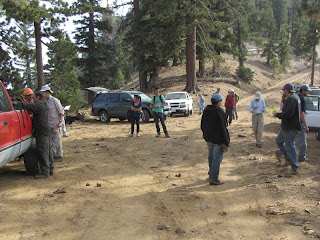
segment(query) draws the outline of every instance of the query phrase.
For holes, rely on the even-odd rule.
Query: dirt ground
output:
[[[113,120],[108,124],[103,124],[92,118],[82,123],[75,123],[68,126],[69,138],[63,138],[64,162],[55,164],[55,175],[48,179],[38,180],[23,175],[23,161],[13,161],[0,169],[0,239],[8,240],[51,239],[81,240],[128,239],[146,240],[185,239],[305,239],[320,238],[320,174],[319,143],[311,132],[308,137],[307,160],[301,164],[300,174],[296,176],[288,176],[285,169],[277,167],[273,152],[276,148],[275,138],[280,126],[280,121],[271,117],[271,113],[265,114],[265,127],[262,149],[256,148],[251,126],[251,116],[247,109],[254,93],[257,89],[261,89],[269,109],[279,108],[280,89],[287,82],[305,82],[309,73],[307,70],[278,79],[271,77],[270,71],[262,64],[252,61],[251,67],[256,71],[256,81],[249,85],[243,84],[237,87],[223,83],[216,84],[208,81],[198,82],[208,104],[211,95],[217,86],[221,86],[224,97],[228,88],[233,88],[242,96],[238,105],[239,120],[235,120],[229,128],[231,139],[230,151],[225,154],[221,167],[220,177],[226,184],[219,186],[209,186],[207,181],[208,175],[207,150],[200,128],[201,116],[197,114],[197,97],[193,95],[195,114],[189,117],[171,117],[167,119],[167,127],[171,138],[155,138],[155,127],[153,122],[141,126],[141,138],[128,138],[130,123]],[[163,82],[163,91],[183,90],[184,82]]]

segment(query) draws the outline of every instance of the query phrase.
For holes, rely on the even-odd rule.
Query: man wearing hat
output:
[[[308,95],[310,89],[308,85],[306,84],[304,84],[300,86],[300,91],[298,95],[300,99],[301,103],[301,129],[299,132],[297,137],[299,145],[298,144],[299,148],[298,161],[300,162],[304,161],[306,157],[307,143],[307,134],[309,131],[305,116],[306,108],[306,103],[304,97]]]
[[[22,100],[23,100],[23,102],[31,103],[35,102],[33,100],[34,91],[33,93],[32,89],[28,88],[25,88],[23,92],[23,96],[21,96]]]
[[[224,183],[219,180],[220,165],[223,158],[223,153],[228,151],[228,148],[230,143],[230,139],[227,127],[226,116],[224,112],[221,108],[223,97],[218,93],[214,93],[211,98],[212,105],[208,105],[205,109],[201,121],[201,129],[203,133],[203,137],[207,143],[208,148],[209,178],[209,185],[220,185]]]
[[[295,144],[298,132],[301,130],[300,116],[301,108],[301,102],[299,97],[295,94],[294,85],[289,83],[284,86],[283,90],[283,94],[287,99],[284,105],[281,113],[274,113],[274,117],[281,119],[281,129],[278,135],[282,134],[282,138],[278,136],[276,142],[280,151],[285,154],[284,155],[286,162],[281,166],[285,167],[291,165],[292,170],[291,173],[293,174],[297,174],[299,168],[297,154]]]
[[[228,94],[225,101],[226,116],[228,124],[231,125],[233,116],[233,112],[235,107],[235,100],[234,89],[229,89],[228,92]]]
[[[48,85],[46,85],[42,87],[40,91],[43,92],[44,97],[47,101],[48,111],[48,120],[49,126],[52,132],[53,144],[54,145],[53,150],[53,155],[57,162],[58,161],[62,161],[63,155],[62,145],[60,133],[60,129],[62,125],[64,115],[64,111],[62,106],[59,100],[56,98],[52,96],[53,91],[51,89]]]
[[[253,101],[252,99],[249,108],[249,110],[252,114],[252,126],[254,134],[256,141],[256,147],[261,148],[262,146],[261,144],[262,136],[264,128],[264,119],[263,114],[266,110],[266,107],[265,102],[262,98],[262,96],[261,92],[257,91],[255,95]]]

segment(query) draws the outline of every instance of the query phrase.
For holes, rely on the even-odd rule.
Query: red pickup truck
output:
[[[0,167],[24,153],[30,148],[32,140],[32,120],[27,111],[23,110],[14,110],[12,102],[6,89],[0,80]]]

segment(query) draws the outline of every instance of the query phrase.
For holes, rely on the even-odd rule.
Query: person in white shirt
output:
[[[265,102],[262,98],[262,96],[261,92],[256,92],[256,93],[253,100],[252,99],[249,108],[249,110],[252,114],[252,126],[254,134],[256,141],[256,147],[261,148],[262,146],[261,144],[263,131],[264,129],[264,119],[263,114],[266,110],[266,107]]]

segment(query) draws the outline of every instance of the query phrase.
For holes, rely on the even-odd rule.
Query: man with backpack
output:
[[[167,131],[164,118],[163,109],[165,105],[165,100],[163,96],[159,94],[161,93],[160,92],[159,88],[155,88],[154,92],[154,96],[152,98],[150,107],[152,108],[153,114],[154,119],[157,131],[157,133],[156,137],[160,137],[160,130],[159,121],[160,119],[161,123],[166,138],[168,138],[170,137]]]

